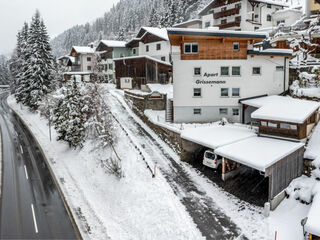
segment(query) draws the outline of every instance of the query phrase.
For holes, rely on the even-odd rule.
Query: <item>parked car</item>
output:
[[[210,150],[206,150],[204,153],[203,160],[203,165],[204,165],[211,168],[216,169],[221,168],[222,166],[222,158],[218,157],[214,152]]]

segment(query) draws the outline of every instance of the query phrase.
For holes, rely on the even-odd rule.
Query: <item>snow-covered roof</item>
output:
[[[267,55],[284,56],[291,56],[293,55],[293,51],[292,49],[288,49],[272,48],[267,48],[269,49],[261,50],[248,50],[248,54],[259,55]]]
[[[241,101],[241,103],[247,105],[255,107],[260,109],[254,111],[250,116],[255,119],[259,119],[279,121],[289,122],[296,123],[302,123],[313,113],[320,107],[320,102],[305,100],[297,99],[289,97],[281,96],[273,96],[269,96]]]
[[[279,6],[288,7],[290,6],[286,3],[282,1],[266,0],[252,0],[252,2],[256,2],[268,4]]]
[[[318,185],[319,186],[317,190],[318,193],[314,196],[311,208],[310,209],[308,214],[308,218],[305,226],[305,230],[310,233],[317,236],[320,236],[320,227],[319,223],[320,209],[320,186]]]
[[[212,149],[216,149],[219,147],[239,141],[244,139],[256,136],[254,131],[246,127],[242,126],[237,126],[228,125],[224,126],[214,126],[206,127],[192,128],[186,129],[181,132],[181,138],[190,141],[194,142],[198,144]]]
[[[125,60],[131,59],[146,58],[152,60],[152,61],[160,63],[165,65],[172,66],[169,62],[166,62],[150,56],[146,55],[140,55],[138,56],[133,56],[118,58],[113,59],[114,61]]]
[[[126,47],[126,42],[124,41],[108,40],[102,40],[99,42],[101,42],[105,45],[112,48],[113,47]]]
[[[156,92],[156,91],[162,94],[167,94],[167,97],[168,99],[173,98],[173,85],[171,84],[147,84],[148,88],[152,91],[150,92]]]
[[[268,35],[267,33],[250,31],[243,31],[225,30],[221,30],[214,28],[201,29],[189,28],[167,28],[168,34],[194,35],[205,36],[221,36],[249,38],[258,38],[263,39],[267,37]]]
[[[167,41],[169,40],[168,36],[167,29],[163,28],[149,27],[141,27],[141,29],[143,29],[147,32],[144,35],[147,33],[149,33],[153,35],[157,36]],[[143,37],[144,36],[140,37],[143,38]]]
[[[263,172],[270,166],[304,146],[304,144],[296,142],[281,140],[272,138],[262,137],[251,137],[234,143],[217,148],[215,151],[216,154],[226,158],[237,162]]]
[[[84,54],[93,54],[95,51],[95,49],[87,46],[74,46],[72,47],[77,53]]]
[[[190,20],[183,22],[173,25],[173,27],[178,27],[183,26],[190,25],[198,23],[200,23],[201,25],[202,21],[201,19],[190,19]]]

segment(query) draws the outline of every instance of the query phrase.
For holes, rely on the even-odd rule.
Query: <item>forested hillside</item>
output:
[[[67,30],[53,39],[51,43],[52,45],[54,55],[59,56],[67,53],[73,45],[86,45],[91,42],[104,38],[113,39],[131,38],[141,26],[152,26],[167,27],[171,26],[175,23],[179,23],[197,16],[198,11],[204,7],[211,0],[120,0],[110,11],[105,13],[103,17],[98,18],[91,24],[87,23],[83,25],[77,25]]]

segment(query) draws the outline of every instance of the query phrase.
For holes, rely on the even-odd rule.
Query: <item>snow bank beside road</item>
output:
[[[92,151],[93,143],[89,143],[81,150],[70,150],[66,143],[56,141],[56,132],[52,129],[52,142],[49,141],[47,121],[36,114],[31,113],[25,108],[20,109],[11,95],[8,99],[9,106],[20,115],[34,134],[42,147],[60,185],[71,209],[84,239],[201,239],[202,237],[199,231],[161,173],[157,173],[157,177],[153,179],[141,158],[130,143],[128,137],[118,128],[118,143],[116,147],[122,159],[125,178],[118,180],[113,176],[106,173],[101,164],[101,159],[110,156],[110,152],[106,151],[102,152]]]

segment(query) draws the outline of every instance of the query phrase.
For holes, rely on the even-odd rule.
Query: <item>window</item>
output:
[[[187,54],[194,54],[198,53],[198,43],[185,43],[184,46],[184,53]]]
[[[232,111],[233,116],[239,116],[239,109],[237,108],[233,108]]]
[[[113,63],[109,64],[108,68],[110,69],[108,70],[113,70],[113,64],[111,64]]]
[[[240,76],[240,66],[233,66],[232,69],[232,76]]]
[[[254,27],[254,31],[258,30],[260,28],[258,27]]]
[[[210,22],[206,22],[205,24],[205,28],[211,27],[210,26]]]
[[[227,115],[228,113],[228,109],[226,108],[219,108],[219,114],[222,115]]]
[[[87,70],[89,70],[89,71],[93,68],[91,66],[87,66]]]
[[[261,126],[267,126],[269,124],[265,121],[261,121]]]
[[[194,76],[201,76],[201,68],[199,67],[195,67],[194,70]]]
[[[228,9],[226,7],[222,7],[221,10],[221,12],[226,11]]]
[[[201,115],[201,109],[199,108],[194,108],[193,110],[193,114],[196,115]]]
[[[268,123],[268,127],[278,128],[277,127],[277,123],[269,122]]]
[[[254,18],[258,18],[259,16],[260,15],[256,14],[255,13]]]
[[[255,75],[261,75],[261,68],[259,67],[253,67],[252,70],[252,74]]]
[[[271,15],[269,13],[267,16],[267,21],[271,21]]]
[[[271,8],[271,4],[267,4],[267,8]]]
[[[87,61],[90,62],[91,62],[91,57],[87,57]]]
[[[133,54],[136,54],[136,48],[135,48],[132,50]]]
[[[113,75],[111,73],[109,76],[108,74],[109,80],[113,79]]]
[[[241,16],[236,16],[235,19],[236,22],[241,22]]]
[[[194,88],[193,91],[193,96],[196,97],[201,97],[201,88]]]
[[[225,20],[224,18],[222,21],[221,19],[221,24],[226,24],[227,22],[226,18]]]
[[[229,76],[229,67],[223,66],[220,68],[220,75],[223,76]]]
[[[237,3],[236,5],[235,3],[235,8],[241,9],[241,3]]]
[[[277,21],[277,25],[282,24],[280,23],[285,23],[285,20],[279,20],[281,21]]]
[[[104,66],[104,70],[107,71],[108,69],[108,64],[105,64]]]
[[[282,66],[276,66],[276,71],[283,71],[284,69],[284,67]]]
[[[232,88],[232,97],[239,97],[240,95],[240,88]]]
[[[230,89],[226,88],[221,88],[221,97],[228,97],[229,96],[228,91]]]
[[[233,50],[235,51],[239,51],[239,42],[234,42],[233,45]]]
[[[166,57],[161,57],[161,59],[162,61],[166,61]]]
[[[160,43],[156,45],[156,50],[161,50],[161,44]]]
[[[297,130],[297,125],[288,124],[284,123],[280,123],[280,128],[293,130]]]
[[[146,45],[146,52],[149,52],[149,45]]]

